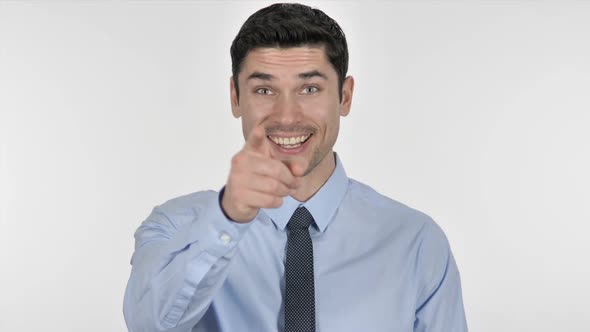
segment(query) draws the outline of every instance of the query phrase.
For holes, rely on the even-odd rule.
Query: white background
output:
[[[466,310],[471,331],[491,332],[506,331],[589,331],[590,321],[590,175],[590,3],[585,1],[408,2],[312,2],[338,21],[349,38],[350,73],[357,80],[351,115],[343,121],[337,148],[348,174],[385,194],[431,215],[447,233],[461,272]],[[229,47],[241,24],[249,15],[269,2],[71,2],[3,2],[0,6],[0,331],[125,331],[121,302],[129,274],[134,232],[153,207],[173,197],[204,189],[218,189],[225,183],[231,156],[243,145],[240,123],[231,116],[228,95],[231,70]]]

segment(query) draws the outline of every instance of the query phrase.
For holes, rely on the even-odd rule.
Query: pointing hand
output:
[[[291,157],[287,160],[281,160],[274,155],[272,144],[265,134],[264,128],[260,126],[253,129],[249,135],[243,148],[232,158],[230,173],[225,187],[225,191],[222,200],[222,207],[227,215],[234,221],[244,223],[251,221],[257,214],[260,208],[273,208],[281,206],[284,197],[293,194],[300,184],[300,180],[298,177],[302,176],[306,168],[306,161],[301,157]]]

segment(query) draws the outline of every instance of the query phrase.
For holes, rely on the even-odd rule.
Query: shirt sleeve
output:
[[[424,234],[418,256],[418,279],[420,283],[418,289],[417,306],[415,315],[414,332],[468,332],[462,298],[460,275],[446,236],[437,224],[430,220],[423,229]]]
[[[236,251],[237,244],[250,225],[234,223],[225,216],[220,206],[218,193],[210,191],[177,198],[156,207],[135,233],[135,251],[131,260],[132,267],[131,274],[125,293],[123,310],[128,329],[133,332],[167,331],[171,332],[190,331],[203,316],[210,305],[216,292],[222,285],[227,276],[228,267]]]

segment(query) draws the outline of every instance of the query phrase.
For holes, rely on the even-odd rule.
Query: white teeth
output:
[[[300,146],[302,142],[304,142],[310,135],[305,136],[304,134],[303,136],[286,138],[269,136],[269,137],[274,143],[282,146],[286,148],[294,148]]]
[[[290,149],[296,148],[300,146],[301,146],[300,142],[299,144],[291,145],[284,145],[283,148]]]

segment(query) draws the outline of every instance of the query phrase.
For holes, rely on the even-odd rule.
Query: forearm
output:
[[[132,259],[132,271],[125,295],[124,310],[126,322],[130,331],[190,331],[202,317],[211,303],[216,292],[222,285],[227,275],[227,268],[236,250],[237,243],[247,225],[236,226],[225,218],[219,209],[217,199],[209,199],[206,205],[198,211],[196,216],[192,216],[189,210],[171,215],[158,207],[136,232],[136,250]]]

